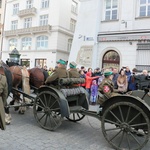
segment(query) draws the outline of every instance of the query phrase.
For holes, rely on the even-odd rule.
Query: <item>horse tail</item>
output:
[[[29,78],[29,73],[25,66],[23,66],[21,70],[22,74],[22,89],[26,94],[30,95],[30,91]],[[30,101],[31,100],[25,97],[25,102],[29,103]]]

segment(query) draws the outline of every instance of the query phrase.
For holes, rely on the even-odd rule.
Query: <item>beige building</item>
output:
[[[19,51],[21,60],[21,65],[25,65],[30,66],[30,68],[41,65],[43,67],[45,64],[49,67],[55,67],[57,59],[61,59],[68,60],[69,55],[72,43],[78,12],[78,6],[79,0],[20,0],[7,0],[5,20],[3,45],[2,58],[5,62],[7,60],[11,51],[15,48]]]

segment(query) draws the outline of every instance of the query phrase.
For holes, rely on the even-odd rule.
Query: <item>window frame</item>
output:
[[[48,36],[44,35],[40,35],[42,36],[38,36],[36,39],[36,49],[39,50],[47,50],[48,48],[48,38],[49,40]],[[44,45],[43,47],[41,46]],[[39,46],[38,47],[38,45],[39,45]]]
[[[117,0],[115,1],[118,1],[116,3],[116,7],[113,8],[114,4],[113,6],[113,2],[116,0],[110,0],[108,1],[110,1],[110,8],[107,8],[107,2],[108,0],[107,0],[105,0],[104,5],[104,16],[103,20],[108,21],[117,20],[118,18],[118,13],[119,7],[118,9],[119,4],[118,6],[119,1]],[[107,17],[106,14],[108,11],[109,13],[108,17],[110,18],[105,18]],[[115,15],[113,15],[113,12],[116,11]],[[113,16],[116,16],[114,19]]]
[[[72,0],[71,11],[76,14],[77,14],[78,8],[78,3],[76,1]]]
[[[25,18],[24,21],[24,28],[28,28],[32,27],[32,17],[28,17],[30,18]]]
[[[11,21],[11,30],[17,30],[18,28],[18,20],[15,20]]]
[[[42,9],[47,8],[49,8],[49,0],[41,0],[41,7]]]
[[[138,16],[141,17],[150,17],[150,4],[149,0],[146,0],[146,3],[142,4],[140,4],[141,2],[141,0],[139,0],[138,3],[138,8],[139,12],[138,10]],[[146,7],[145,11],[145,15],[141,15],[141,9],[140,8],[145,6]],[[148,12],[148,8],[149,6],[149,10]],[[149,15],[148,13],[149,11]]]
[[[13,12],[13,15],[17,15],[19,11],[19,3],[15,3],[14,5],[13,3],[13,10],[12,8]]]
[[[76,20],[75,20],[71,18],[70,21],[70,30],[74,32],[75,30],[76,24]]]
[[[10,38],[12,39],[9,39],[8,43],[9,41],[9,48],[7,48],[11,51],[15,48],[17,48],[17,41],[19,41],[15,38]],[[13,43],[14,44],[10,46],[11,42],[10,44],[11,40]]]
[[[32,38],[31,37],[24,37],[24,38],[22,38],[22,40],[21,40],[21,47],[22,47],[22,50],[31,50],[31,46],[32,46]],[[28,45],[30,45],[29,47]],[[23,45],[24,44],[24,46]],[[28,47],[27,46],[28,46]]]
[[[39,24],[40,26],[44,26],[48,25],[49,15],[47,14],[43,15],[41,15],[39,19]]]
[[[68,39],[67,47],[67,51],[70,52],[71,50],[73,39],[69,38],[71,39]]]
[[[33,6],[33,0],[27,0],[26,3],[26,9],[31,9]]]

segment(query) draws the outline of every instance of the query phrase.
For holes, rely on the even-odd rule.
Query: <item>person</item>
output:
[[[125,73],[127,77],[127,81],[129,81],[131,74],[131,72],[128,66],[126,66]]]
[[[137,86],[136,79],[135,77],[137,73],[137,69],[135,68],[133,68],[132,71],[132,73],[128,82],[128,91],[130,91],[137,90]]]
[[[7,80],[5,76],[1,74],[0,75],[0,126],[3,131],[5,128],[6,123],[10,123],[10,120],[7,119],[9,119],[8,116],[9,118],[8,114],[5,114],[4,107],[5,105],[6,107],[7,103],[8,89]]]
[[[99,67],[97,67],[94,71],[93,76],[97,76],[101,77],[102,75],[102,74]],[[98,79],[96,79],[97,85],[98,83],[100,78]]]
[[[113,79],[112,80],[114,84],[114,88],[117,89],[118,88],[117,81],[119,74],[117,68],[113,68]]]
[[[74,62],[70,62],[69,65],[70,66],[69,73],[69,77],[72,78],[80,78],[80,75],[76,68],[77,64]]]
[[[86,76],[83,70],[81,70],[79,71],[80,77],[80,78],[84,78],[85,80]],[[81,87],[85,88],[85,83],[83,83],[79,86],[83,86]]]
[[[92,72],[90,71],[86,73],[85,84],[85,88],[88,94],[88,99],[90,103],[91,89],[90,91],[91,85],[93,80],[99,78],[99,76],[93,77],[92,76]]]
[[[114,85],[112,80],[113,76],[113,72],[109,71],[105,72],[104,71],[104,75],[105,77],[99,86],[98,91],[102,94],[97,101],[98,104],[102,105],[105,100],[110,98],[114,96],[117,96],[118,94],[118,90],[116,89],[114,89]]]
[[[56,81],[60,78],[68,78],[69,76],[68,71],[66,69],[66,61],[65,61],[61,59],[60,58],[57,62],[57,67],[59,68],[55,68],[55,69],[51,75],[49,76],[48,77],[45,82],[45,84],[55,84],[53,85],[57,84]]]
[[[96,104],[96,101],[98,93],[98,86],[96,80],[94,80],[92,81],[91,90],[91,104],[94,105]]]
[[[120,74],[117,79],[118,91],[121,93],[123,93],[127,91],[128,85],[128,80],[124,70],[121,70]]]

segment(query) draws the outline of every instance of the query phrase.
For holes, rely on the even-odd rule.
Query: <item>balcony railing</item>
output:
[[[16,36],[28,34],[34,34],[38,33],[49,32],[51,30],[51,26],[49,25],[45,25],[47,26],[40,26],[28,28],[26,28],[14,30],[5,31],[4,33],[5,37]]]
[[[36,13],[36,8],[32,7],[32,8],[21,10],[19,11],[18,16],[21,17],[27,16],[30,15],[35,15]]]

